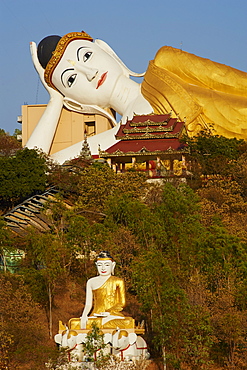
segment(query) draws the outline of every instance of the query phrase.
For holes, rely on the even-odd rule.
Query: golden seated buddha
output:
[[[130,329],[134,329],[135,325],[134,319],[130,317],[125,317],[121,312],[126,304],[125,297],[125,287],[123,279],[113,276],[115,265],[113,259],[108,252],[102,251],[98,256],[96,264],[99,275],[88,280],[86,288],[86,300],[84,309],[81,318],[74,318],[69,321],[69,329],[75,330],[82,329],[91,329],[93,321],[95,322],[100,329],[114,329],[119,328]]]

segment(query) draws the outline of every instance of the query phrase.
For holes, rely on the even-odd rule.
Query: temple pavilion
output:
[[[159,115],[155,114],[147,115],[135,115],[132,120],[128,120],[125,124],[121,125],[116,135],[118,142],[104,151],[99,150],[99,157],[107,160],[108,164],[117,172],[124,172],[130,169],[142,170],[148,172],[149,177],[163,177],[184,176],[186,169],[186,164],[185,157],[188,153],[188,149],[186,145],[182,140],[182,136],[186,133],[185,124],[176,118],[172,118],[170,114]]]

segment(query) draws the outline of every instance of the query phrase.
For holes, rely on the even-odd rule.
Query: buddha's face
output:
[[[109,259],[110,260],[99,260],[96,262],[96,266],[99,274],[101,276],[108,276],[112,274],[114,270],[115,264],[113,261]]]
[[[55,69],[52,76],[52,82],[61,93],[66,97],[74,100],[80,103],[85,104],[97,105],[103,107],[109,106],[111,97],[118,78],[123,74],[123,70],[116,60],[103,50],[96,44],[87,40],[73,40],[67,47],[61,59]]]

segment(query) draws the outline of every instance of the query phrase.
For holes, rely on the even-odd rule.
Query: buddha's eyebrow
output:
[[[80,47],[77,51],[77,60],[79,61],[80,60],[79,57],[79,53],[81,49],[85,48],[87,47]]]
[[[69,68],[69,69],[64,70],[62,74],[61,75],[61,81],[64,86],[65,87],[66,87],[63,81],[63,77],[64,73],[71,70],[71,71],[75,71],[74,70],[73,68]]]

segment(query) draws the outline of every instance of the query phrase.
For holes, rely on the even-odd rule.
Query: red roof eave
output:
[[[186,145],[182,143],[177,139],[165,139],[143,140],[136,140],[124,141],[120,141],[109,148],[104,152],[111,154],[112,154],[116,152],[116,151],[120,151],[124,153],[132,152],[137,153],[143,149],[144,148],[148,151],[152,152],[157,151],[163,151],[172,150],[177,151],[181,150],[181,151],[186,148]]]

